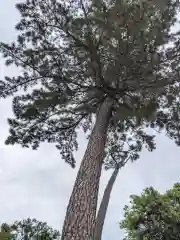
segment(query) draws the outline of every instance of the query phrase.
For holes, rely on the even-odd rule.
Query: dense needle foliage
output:
[[[179,6],[179,0],[168,0],[166,5],[149,1],[111,1],[99,0],[95,1],[85,0],[62,1],[54,0],[27,0],[26,3],[20,3],[15,6],[21,14],[21,21],[15,26],[18,34],[17,41],[10,44],[1,43],[0,48],[8,66],[15,64],[20,70],[19,76],[7,77],[0,82],[0,96],[5,97],[16,94],[13,99],[13,110],[15,117],[7,120],[10,126],[10,134],[5,144],[20,144],[24,147],[31,147],[36,150],[41,142],[55,143],[65,161],[75,167],[73,152],[78,149],[77,136],[77,129],[81,128],[86,132],[92,129],[93,118],[106,97],[113,98],[114,102],[111,121],[109,122],[105,161],[108,168],[114,166],[114,159],[123,161],[128,155],[132,161],[139,157],[139,153],[144,145],[151,151],[155,149],[154,136],[146,133],[145,128],[151,127],[157,130],[165,129],[168,135],[175,139],[176,143],[180,145],[179,132],[179,104],[177,103],[179,91],[179,66],[178,62],[179,42],[179,34],[170,34],[170,29],[176,21],[176,12]],[[173,47],[163,48],[170,42],[174,42]]]

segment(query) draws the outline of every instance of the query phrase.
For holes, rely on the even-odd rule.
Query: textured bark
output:
[[[111,193],[113,188],[113,186],[117,177],[119,172],[119,168],[116,168],[113,172],[113,173],[110,178],[104,192],[98,212],[96,220],[95,233],[95,240],[101,240],[103,228],[106,215],[109,202]]]
[[[97,116],[95,125],[91,134],[91,136],[84,156],[79,170],[77,176],[75,183],[69,202],[63,227],[62,236],[61,240],[91,240],[93,236],[94,232],[96,217],[97,201],[98,197],[99,185],[100,178],[104,155],[104,149],[106,140],[107,130],[109,122],[111,116],[111,112],[112,100],[106,99],[100,108]]]

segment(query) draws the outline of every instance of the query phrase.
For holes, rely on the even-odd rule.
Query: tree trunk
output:
[[[96,220],[95,235],[95,240],[101,240],[103,228],[106,215],[109,202],[111,193],[113,188],[113,186],[118,175],[119,171],[119,167],[113,171],[113,173],[110,178],[104,192],[99,209]]]
[[[96,118],[96,122],[94,127],[84,156],[79,170],[77,176],[75,183],[69,202],[63,227],[62,236],[61,240],[91,240],[94,236],[94,232],[96,217],[97,202],[98,196],[100,178],[104,155],[104,151],[106,140],[108,127],[112,109],[112,100],[107,98],[104,102],[100,108]]]

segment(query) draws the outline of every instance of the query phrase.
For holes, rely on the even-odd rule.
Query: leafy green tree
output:
[[[4,232],[0,231],[0,240],[11,240],[12,238],[11,234],[7,232]]]
[[[24,240],[58,240],[60,239],[60,235],[59,231],[53,229],[46,224],[48,223],[38,221],[35,219],[28,219],[30,218],[20,221],[16,221],[12,224],[2,224],[3,233],[4,231],[7,235],[9,234],[11,240],[15,240],[19,239]]]
[[[179,47],[178,34],[170,34],[170,29],[176,21],[176,12],[179,6],[179,0],[168,0],[166,5],[160,6],[150,1],[110,1],[72,0],[68,1],[48,0],[27,0],[26,2],[15,5],[21,14],[21,21],[15,26],[18,32],[17,41],[10,44],[1,43],[0,48],[8,66],[15,64],[20,70],[19,76],[13,77],[6,77],[0,84],[0,96],[5,97],[16,94],[13,99],[13,109],[15,117],[7,120],[10,126],[10,134],[5,144],[19,144],[25,147],[38,148],[41,142],[54,143],[59,150],[63,159],[75,168],[74,151],[78,149],[77,136],[78,129],[82,128],[86,134],[90,134],[87,148],[80,167],[68,205],[62,233],[62,240],[85,240],[89,237],[93,237],[96,218],[96,213],[99,184],[103,162],[109,167],[114,167],[113,158],[117,161],[125,159],[130,155],[130,160],[136,160],[144,145],[151,151],[155,148],[154,135],[146,133],[145,128],[166,129],[168,135],[180,145],[178,100],[179,88],[179,59],[178,52]],[[174,41],[173,47],[163,48],[169,41]]]
[[[0,240],[11,240],[12,238],[12,237],[9,226],[10,225],[4,224],[1,225],[0,236]]]
[[[127,235],[125,239],[133,240],[138,238],[144,240],[160,240],[158,239],[167,240],[176,240],[180,239],[180,184],[178,183],[173,186],[173,188],[162,194],[157,191],[153,188],[146,188],[140,196],[134,195],[130,196],[131,200],[129,206],[125,206],[124,211],[124,219],[121,223],[121,228],[126,230]]]

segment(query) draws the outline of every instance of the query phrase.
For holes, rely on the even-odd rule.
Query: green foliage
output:
[[[4,232],[0,232],[0,240],[11,240],[11,234]]]
[[[0,238],[0,240],[11,240],[12,238],[12,236],[10,228],[8,224],[5,223],[1,225]]]
[[[136,239],[150,240],[157,240],[161,239],[176,240],[180,239],[180,230],[179,232],[180,226],[180,183],[174,185],[172,189],[168,190],[166,193],[162,194],[157,191],[153,188],[146,188],[140,196],[134,195],[130,197],[131,199],[129,206],[125,206],[124,211],[124,219],[121,223],[121,228],[126,230],[126,234],[127,234],[125,239],[131,240]]]
[[[179,0],[167,0],[167,5],[160,9],[155,2],[149,1],[108,1],[102,0],[98,1],[84,0],[63,1],[53,0],[28,0],[24,3],[15,5],[21,16],[20,22],[16,25],[17,35],[17,41],[10,44],[0,43],[0,49],[9,67],[13,64],[20,68],[20,75],[16,77],[6,77],[0,83],[0,96],[5,97],[16,94],[13,100],[13,110],[15,117],[7,120],[10,126],[10,133],[5,144],[19,144],[23,147],[31,147],[36,150],[42,141],[56,144],[63,158],[73,167],[75,166],[74,151],[78,150],[77,135],[77,129],[81,128],[86,132],[92,129],[93,123],[92,119],[106,97],[113,98],[112,117],[108,129],[108,136],[105,161],[107,167],[112,167],[114,163],[113,159],[124,161],[129,157],[132,161],[139,158],[139,153],[144,146],[151,151],[155,149],[154,135],[146,133],[146,126],[160,130],[165,129],[168,135],[180,146],[178,101],[179,95],[179,58],[177,54],[179,47],[179,33],[173,35],[169,32],[176,20],[176,12],[179,7]],[[174,46],[164,49],[165,45],[173,41]]]
[[[10,237],[11,240],[15,240],[20,239],[28,240],[34,238],[32,239],[43,240],[58,240],[60,236],[60,235],[59,231],[53,229],[46,224],[48,223],[38,221],[35,219],[29,219],[29,218],[24,220],[15,222],[11,225],[3,224],[3,228],[2,228],[3,230],[5,225],[6,226],[5,230],[2,231],[1,233],[2,233],[4,237]],[[7,229],[8,227],[8,231]]]

